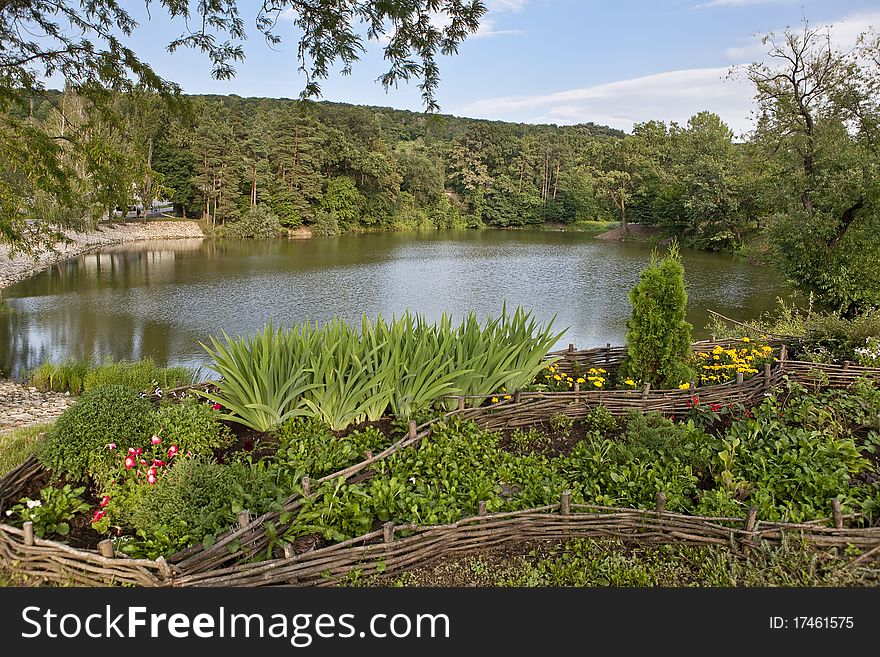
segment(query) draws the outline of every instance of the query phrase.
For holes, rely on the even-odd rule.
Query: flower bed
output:
[[[422,466],[418,461],[431,452],[406,449],[420,444],[433,449],[445,443],[456,448],[449,454],[461,456],[464,445],[477,445],[481,439],[475,433],[463,443],[448,443],[446,426],[453,418],[470,419],[485,428],[512,430],[557,421],[564,430],[561,418],[580,420],[593,416],[595,407],[605,406],[611,416],[624,416],[630,409],[645,410],[657,409],[695,423],[712,422],[713,404],[727,403],[731,394],[742,394],[743,408],[759,403],[787,374],[812,385],[851,386],[867,375],[880,381],[880,371],[784,362],[773,368],[769,380],[762,377],[698,389],[699,403],[695,403],[692,391],[623,391],[521,392],[512,399],[451,412],[439,421],[408,427],[405,435],[391,445],[363,456],[348,450],[344,468],[335,468],[335,455],[322,466],[312,461],[303,481],[295,471],[289,479],[295,488],[277,506],[253,517],[242,508],[238,524],[230,531],[219,533],[174,555],[165,552],[156,559],[124,557],[119,541],[102,543],[97,550],[77,550],[32,536],[25,530],[4,525],[1,531],[4,560],[26,564],[19,572],[85,583],[124,581],[143,585],[252,584],[285,582],[294,578],[300,583],[319,581],[319,573],[329,570],[340,576],[356,563],[377,568],[392,555],[395,569],[419,562],[418,554],[442,555],[442,546],[461,551],[484,544],[481,534],[458,533],[469,521],[455,518],[483,507],[488,511],[523,514],[509,534],[499,531],[505,541],[526,534],[535,538],[555,538],[555,521],[536,520],[546,502],[558,497],[570,482],[560,478],[558,484],[528,478],[499,489],[482,489],[479,478],[464,483],[456,481],[449,490],[466,491],[468,497],[443,503],[429,490],[419,493],[417,484],[421,467],[427,476],[441,479],[437,463],[454,464],[456,457],[440,456]],[[121,452],[104,448],[106,454],[119,454],[111,480],[133,481],[145,490],[158,489],[165,465],[157,466],[153,460],[172,461],[165,451],[172,446],[157,434],[161,442],[137,447],[130,445]],[[630,473],[631,481],[644,482],[644,492],[634,503],[641,507],[659,491],[667,498],[660,519],[679,509],[692,510],[682,506],[682,492],[667,484],[677,479],[656,481],[639,473]],[[631,531],[632,521],[646,510],[621,510],[619,519],[603,511],[603,523],[618,523],[620,533],[636,540],[651,540],[662,534],[665,540],[674,540],[682,531],[677,514],[667,530],[643,533]],[[818,528],[809,535],[817,540],[849,541],[866,548],[880,542],[875,528]],[[327,516],[328,504],[351,509],[367,486],[372,503],[381,499],[385,513],[333,519]],[[521,461],[511,460],[496,451],[490,452],[501,474],[515,465],[523,475],[549,468],[541,455],[526,447]],[[3,481],[2,508],[7,509],[27,482],[41,471],[34,461],[28,467],[9,474]],[[438,526],[427,528],[407,520],[393,501],[407,499],[404,508],[411,506],[413,492],[422,497],[426,509],[444,509],[445,514],[427,513],[422,520]],[[809,516],[814,523],[833,509],[824,490],[836,495],[838,488],[817,482],[819,495]],[[842,489],[840,508],[832,513],[842,525],[845,517],[857,524],[866,522],[864,513],[855,509]],[[421,537],[431,535],[433,543],[418,543],[418,550],[398,552],[385,544],[406,541],[410,531]],[[743,511],[749,504],[735,499],[739,471],[735,462],[730,468],[732,498],[715,499],[719,512],[731,500]],[[395,488],[391,483],[396,473],[405,473],[417,480]],[[109,494],[102,491],[94,512],[113,508],[109,499],[103,508],[97,507]],[[485,470],[480,451],[474,453],[474,469]],[[301,464],[303,452],[287,453],[284,458]],[[579,500],[586,499],[583,491],[572,490],[575,510]],[[585,516],[582,522],[609,529],[597,519]],[[762,511],[761,520],[785,526]],[[778,497],[772,506],[756,505],[771,510],[787,500]],[[161,449],[164,454],[145,457],[149,449]],[[698,517],[688,535],[705,536],[696,529]],[[248,564],[255,558],[268,559],[264,565]],[[803,523],[789,523],[791,531],[800,531]],[[380,523],[397,522],[388,541],[389,526]],[[131,456],[136,462],[126,469],[124,461]],[[351,450],[361,448],[358,437],[351,444]],[[157,483],[149,484],[151,467]],[[771,532],[759,535],[767,539],[778,535]],[[140,467],[143,477],[130,475]],[[447,519],[452,524],[444,530],[440,527]],[[140,454],[130,454],[127,449],[142,450]],[[511,499],[519,507],[509,511]],[[345,441],[333,444],[349,449]],[[611,491],[620,482],[608,482]],[[96,520],[104,523],[110,512]],[[723,402],[711,397],[717,392]],[[300,444],[299,438],[287,447]],[[703,521],[718,524],[718,519]]]

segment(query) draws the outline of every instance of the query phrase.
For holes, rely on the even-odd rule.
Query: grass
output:
[[[100,363],[86,361],[70,360],[59,364],[47,362],[29,373],[29,382],[40,391],[69,392],[75,395],[101,385],[122,385],[139,392],[157,387],[166,388],[174,388],[194,383],[199,375],[199,371],[184,367],[173,367],[163,368],[156,365],[150,358],[137,361],[108,361]]]
[[[45,432],[50,428],[52,424],[41,424],[15,429],[7,433],[0,434],[0,478],[14,468],[34,452],[39,439],[39,434]]]

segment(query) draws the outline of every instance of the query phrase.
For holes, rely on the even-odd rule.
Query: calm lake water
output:
[[[208,360],[198,343],[210,335],[252,333],[270,320],[288,325],[308,319],[323,322],[335,316],[357,322],[363,314],[389,317],[409,309],[435,320],[445,311],[459,317],[472,309],[482,316],[499,314],[505,301],[510,309],[521,304],[546,323],[556,314],[555,328],[569,328],[558,345],[573,343],[580,347],[623,343],[630,308],[627,295],[651,255],[649,246],[604,242],[582,233],[484,231],[384,234],[292,241],[215,241],[187,240],[139,243],[108,248],[61,263],[3,292],[8,306],[0,311],[0,372],[17,377],[46,359],[59,360],[91,356],[135,359],[150,356],[160,364],[202,365]],[[790,295],[790,290],[772,270],[748,264],[744,259],[687,250],[684,254],[690,318],[697,337],[706,337],[707,307],[737,319],[753,318],[773,308],[777,297]]]

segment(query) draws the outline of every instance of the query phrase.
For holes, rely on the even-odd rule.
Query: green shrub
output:
[[[692,325],[686,321],[687,296],[684,281],[684,270],[678,248],[673,245],[661,260],[653,253],[649,266],[641,273],[639,283],[630,291],[629,299],[633,308],[631,317],[627,324],[627,356],[622,369],[622,374],[638,381],[650,382],[653,387],[676,388],[680,383],[689,381],[694,374],[689,366]]]
[[[605,406],[599,406],[590,410],[582,421],[587,430],[602,433],[606,433],[615,430],[618,425],[617,420]]]
[[[216,450],[228,446],[231,442],[231,431],[221,422],[220,413],[209,405],[193,400],[162,405],[158,410],[155,433],[167,444],[176,444],[183,453],[203,454],[210,455]]]
[[[272,487],[261,469],[238,463],[226,465],[220,464],[205,455],[179,456],[171,467],[163,473],[156,484],[138,486],[127,500],[124,514],[125,522],[135,529],[141,541],[122,547],[123,551],[135,554],[143,554],[152,558],[161,555],[167,556],[181,549],[228,529],[235,521],[239,512],[246,508],[254,513],[261,513],[277,502],[278,492]]]
[[[45,441],[38,447],[38,457],[43,464],[57,475],[66,475],[76,480],[82,480],[87,474],[100,474],[106,466],[108,458],[107,444],[115,443],[119,449],[139,446],[145,437],[149,437],[155,428],[156,414],[151,404],[129,389],[122,386],[100,386],[88,391],[70,408],[63,413],[48,433]]]
[[[257,205],[250,208],[239,220],[225,224],[217,230],[217,236],[238,239],[262,239],[277,238],[283,231],[280,219],[263,205]]]

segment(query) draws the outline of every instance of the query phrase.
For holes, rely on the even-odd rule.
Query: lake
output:
[[[136,243],[109,248],[68,260],[3,291],[6,307],[0,310],[0,372],[16,377],[43,361],[92,356],[134,359],[150,356],[159,364],[202,365],[208,360],[198,343],[225,330],[230,334],[251,333],[269,321],[286,325],[309,320],[323,322],[335,316],[351,321],[379,313],[388,318],[409,309],[435,320],[445,311],[457,317],[472,310],[482,316],[499,314],[505,301],[509,309],[522,304],[545,323],[556,315],[555,327],[568,329],[558,345],[594,346],[623,343],[630,310],[627,294],[649,259],[651,248],[642,244],[598,241],[589,233],[484,230],[369,234],[305,240],[245,241],[182,240]],[[690,321],[695,325],[695,337],[706,337],[707,308],[737,319],[751,319],[775,307],[777,297],[788,297],[792,291],[774,271],[733,256],[684,250]]]

